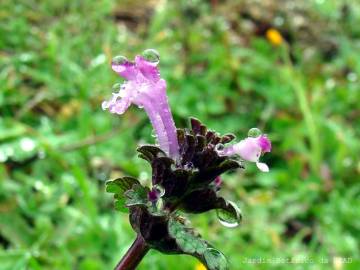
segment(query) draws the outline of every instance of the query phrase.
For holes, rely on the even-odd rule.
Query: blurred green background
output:
[[[154,142],[150,125],[143,111],[133,107],[121,118],[101,110],[101,101],[111,96],[111,85],[122,80],[109,68],[112,56],[123,54],[130,58],[147,48],[156,48],[161,56],[161,73],[168,83],[168,93],[177,126],[186,127],[189,116],[195,116],[220,133],[233,132],[240,138],[245,137],[249,128],[258,127],[267,133],[273,142],[273,152],[263,157],[272,169],[268,174],[260,173],[254,164],[248,164],[245,172],[239,171],[224,177],[223,195],[240,204],[244,214],[243,225],[235,229],[222,228],[213,212],[189,217],[203,236],[226,254],[230,262],[230,269],[360,269],[360,140],[360,85],[360,2],[355,0],[280,1],[200,1],[182,1],[42,0],[0,0],[0,269],[76,269],[83,270],[112,269],[136,236],[128,223],[128,217],[113,210],[112,196],[105,193],[104,182],[108,179],[123,175],[135,176],[145,183],[149,181],[150,171],[146,162],[137,158],[135,150],[139,143]],[[167,256],[151,250],[138,269],[162,270],[173,269],[202,269],[195,259],[185,256]],[[280,263],[287,258],[305,262],[297,264]],[[255,263],[256,259],[271,260],[266,263]]]

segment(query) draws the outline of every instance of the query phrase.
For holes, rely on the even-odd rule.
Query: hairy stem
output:
[[[117,265],[114,270],[135,270],[138,265],[149,250],[149,246],[145,243],[145,240],[139,234],[131,246],[123,257]]]

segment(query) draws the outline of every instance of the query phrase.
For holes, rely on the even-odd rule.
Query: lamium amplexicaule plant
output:
[[[271,143],[267,136],[262,134],[258,128],[251,128],[246,138],[234,144],[235,137],[232,133],[222,135],[208,128],[196,118],[190,117],[190,126],[186,128],[176,128],[170,108],[166,91],[166,81],[161,78],[158,66],[160,59],[159,54],[154,49],[148,49],[131,61],[123,56],[115,56],[112,61],[112,70],[125,79],[123,84],[114,84],[112,97],[102,103],[102,108],[114,114],[123,114],[132,103],[146,112],[156,134],[156,143],[143,145],[137,148],[140,157],[148,162],[152,169],[151,187],[142,185],[138,179],[131,177],[124,177],[108,181],[106,185],[106,191],[114,194],[115,208],[122,212],[129,213],[129,220],[137,236],[135,240],[115,269],[122,270],[135,269],[150,249],[155,249],[165,254],[187,254],[195,257],[210,270],[217,270],[228,269],[228,264],[225,256],[200,236],[198,232],[190,226],[190,221],[183,215],[187,213],[198,214],[215,209],[219,220],[226,227],[237,227],[242,219],[241,211],[235,203],[218,195],[222,185],[221,175],[226,172],[237,169],[244,169],[244,161],[254,162],[261,171],[268,172],[270,168],[259,160],[263,154],[271,151]]]

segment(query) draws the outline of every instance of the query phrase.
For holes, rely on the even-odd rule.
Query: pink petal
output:
[[[261,149],[258,144],[256,138],[249,137],[240,141],[238,144],[234,145],[235,150],[238,155],[245,160],[255,162],[257,162],[259,158],[261,153]]]
[[[112,63],[112,69],[122,77],[128,80],[135,79],[138,72],[138,71],[134,63],[133,63],[129,61],[122,64],[118,64]]]
[[[263,153],[268,152],[272,151],[271,150],[271,141],[268,139],[266,135],[262,135],[257,138],[259,146],[260,146]]]
[[[267,164],[258,162],[256,164],[259,170],[261,170],[263,172],[269,172],[269,168]]]
[[[138,55],[138,56],[135,57],[135,60],[136,66],[143,76],[152,82],[155,83],[160,79],[160,75],[159,71],[157,67],[157,63],[152,63],[148,61],[146,61],[143,57]]]

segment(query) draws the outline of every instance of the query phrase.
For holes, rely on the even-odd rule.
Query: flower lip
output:
[[[271,142],[266,135],[262,135],[258,137],[258,143],[263,153],[270,152],[271,150]]]
[[[134,80],[147,81],[151,83],[156,83],[160,78],[160,74],[157,66],[158,62],[151,62],[147,60],[141,55],[137,55],[134,62],[130,61],[122,56],[118,56],[114,57],[111,63],[112,69],[117,73],[124,78],[128,80]]]
[[[261,135],[255,138],[253,137],[248,137],[233,145],[226,147],[222,150],[218,151],[218,154],[228,156],[235,155],[239,155],[243,159],[251,162],[255,162],[257,166],[260,170],[264,172],[268,172],[269,170],[268,166],[264,163],[259,162],[260,157],[262,153],[271,152],[271,143],[266,135]]]

